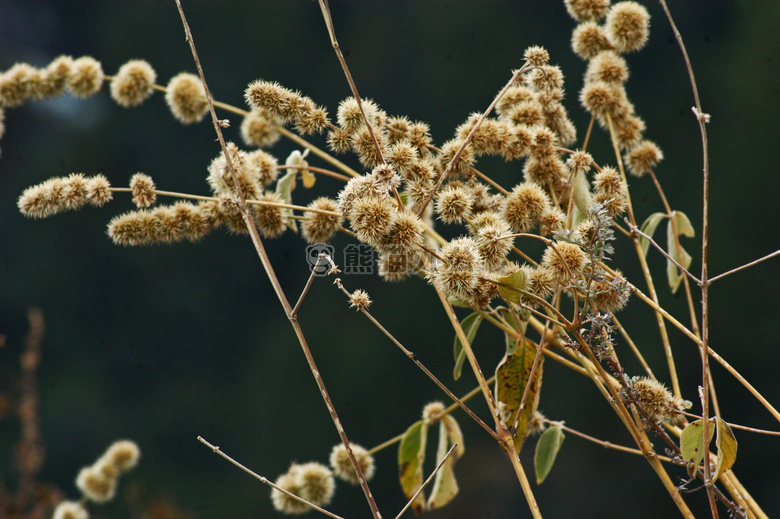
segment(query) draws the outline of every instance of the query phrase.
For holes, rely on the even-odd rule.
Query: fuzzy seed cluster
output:
[[[275,483],[279,487],[317,506],[326,506],[332,499],[335,489],[335,481],[329,469],[325,466],[315,461],[302,464],[292,464],[287,472],[278,477]],[[276,510],[286,514],[297,515],[305,513],[312,509],[309,505],[274,487],[271,493],[271,498],[273,505]]]
[[[115,494],[119,476],[135,467],[140,457],[140,451],[137,445],[129,440],[121,440],[112,444],[106,452],[92,465],[81,469],[76,479],[76,485],[87,500],[97,503],[102,503],[112,500]],[[78,514],[78,510],[66,506],[68,513]]]

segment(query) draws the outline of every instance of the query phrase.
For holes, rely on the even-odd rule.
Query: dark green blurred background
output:
[[[113,246],[104,233],[109,218],[132,207],[128,196],[119,196],[108,206],[36,221],[23,218],[16,209],[16,199],[27,186],[72,172],[103,173],[118,187],[139,170],[152,176],[160,189],[207,194],[205,165],[219,152],[209,123],[183,128],[171,118],[160,94],[130,111],[116,106],[105,92],[82,102],[68,97],[7,110],[0,162],[0,329],[9,343],[0,352],[0,380],[7,388],[17,365],[29,305],[42,307],[48,326],[40,375],[42,428],[48,451],[41,478],[58,484],[75,499],[74,475],[117,437],[133,438],[142,448],[142,463],[122,484],[141,483],[145,496],[164,496],[201,518],[274,516],[266,487],[214,455],[194,439],[200,434],[264,476],[275,478],[293,461],[325,460],[337,437],[297,343],[247,237],[215,233],[198,244],[126,249]],[[585,66],[568,48],[573,23],[560,2],[474,1],[332,1],[336,30],[361,95],[375,99],[388,112],[430,122],[435,143],[442,144],[471,111],[483,110],[517,66],[527,45],[544,45],[567,76],[567,106],[582,138],[588,119],[576,101]],[[768,1],[672,2],[670,6],[688,46],[705,111],[711,113],[712,213],[710,271],[714,275],[778,249],[779,185],[776,162],[779,108],[780,3]],[[217,99],[242,106],[245,84],[259,78],[275,80],[334,110],[349,89],[331,48],[316,1],[184,1],[210,87]],[[350,439],[369,448],[401,432],[418,417],[423,404],[445,396],[367,321],[352,311],[329,280],[317,280],[301,311],[300,320]],[[194,70],[173,0],[101,1],[0,0],[0,70],[22,60],[41,67],[60,54],[93,55],[110,75],[128,58],[146,58],[164,83],[177,72]],[[658,4],[650,1],[651,39],[644,51],[630,56],[629,96],[667,157],[656,171],[674,208],[685,211],[701,232],[701,144],[683,61]],[[569,437],[548,480],[535,491],[545,517],[660,518],[678,513],[645,461]],[[774,260],[725,279],[712,287],[712,345],[773,402],[780,405],[777,327],[778,262]],[[393,287],[369,276],[343,276],[347,289],[365,288],[374,299],[373,314],[444,381],[450,381],[452,332],[433,292],[418,278]],[[455,468],[463,489],[454,504],[429,517],[530,517],[519,487],[498,447],[460,413],[468,452]],[[625,444],[631,441],[591,383],[548,361],[540,407],[550,417],[598,437]],[[740,449],[735,470],[769,515],[780,509],[780,439],[737,431]],[[775,430],[780,426],[718,365],[712,368],[726,420]],[[308,275],[302,238],[289,234],[266,244],[283,286],[295,300]],[[622,316],[661,378],[668,381],[652,313],[635,299]],[[385,517],[393,517],[404,503],[396,481],[395,449],[379,453],[373,492]],[[697,350],[679,334],[671,334],[686,397],[694,401],[700,370]],[[340,484],[331,509],[348,517],[369,516],[360,490]],[[662,207],[649,179],[632,180],[632,197],[640,220]],[[5,480],[14,478],[7,462],[19,425],[7,416],[0,421],[0,469]],[[684,302],[664,287],[664,260],[650,253],[664,306],[688,323]],[[521,179],[520,164],[485,159],[480,168],[507,186]],[[501,357],[502,337],[485,326],[475,346],[488,367]],[[641,286],[636,259],[623,239],[615,261]],[[341,188],[337,182],[323,178],[311,192],[295,191],[299,204]],[[614,163],[605,134],[598,132],[590,149],[600,163]],[[99,517],[128,517],[122,499],[93,511]],[[459,395],[474,387],[474,378],[468,375],[450,386]],[[694,509],[707,516],[705,496],[701,491],[689,497]],[[699,236],[685,243],[700,271]],[[226,137],[238,141],[239,120],[231,115]],[[293,147],[282,141],[272,151],[283,160]],[[533,444],[522,451],[529,472]],[[629,371],[639,372],[620,343]],[[339,236],[337,251],[350,242]]]

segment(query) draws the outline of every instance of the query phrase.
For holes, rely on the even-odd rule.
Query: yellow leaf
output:
[[[498,403],[501,416],[507,426],[511,427],[518,409],[527,383],[530,377],[537,347],[531,340],[523,340],[513,354],[506,354],[496,369],[495,396]],[[528,427],[529,421],[537,409],[539,400],[541,386],[543,359],[542,355],[530,386],[525,405],[521,413],[514,441],[518,453],[528,433]]]

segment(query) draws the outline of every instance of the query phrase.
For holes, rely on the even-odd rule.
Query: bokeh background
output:
[[[13,388],[29,305],[41,306],[48,322],[40,375],[42,430],[48,451],[40,479],[57,484],[75,499],[74,475],[116,438],[134,438],[142,448],[142,464],[122,481],[147,500],[165,498],[197,518],[274,516],[267,488],[211,453],[194,438],[200,434],[269,479],[286,471],[291,461],[325,460],[337,437],[296,340],[247,237],[214,233],[198,244],[136,248],[113,247],[104,231],[109,218],[132,207],[128,196],[119,196],[108,206],[37,221],[25,219],[16,209],[16,199],[25,187],[72,172],[103,173],[118,187],[138,170],[153,176],[160,189],[206,194],[206,166],[218,152],[210,122],[184,128],[171,117],[159,93],[136,110],[116,106],[105,92],[87,100],[63,99],[32,103],[6,112],[0,164],[0,332],[8,336],[0,354],[0,389]],[[387,111],[430,123],[435,143],[444,143],[470,112],[484,109],[517,66],[527,45],[543,45],[567,76],[567,106],[582,138],[589,119],[576,102],[586,65],[569,50],[569,37],[575,25],[560,2],[504,1],[334,1],[332,5],[337,34],[361,94],[374,99]],[[778,249],[777,160],[780,4],[769,1],[672,2],[670,7],[689,48],[705,111],[711,113],[712,211],[710,273],[717,274]],[[302,91],[334,112],[349,90],[332,49],[316,1],[210,1],[183,2],[214,97],[242,107],[244,86],[260,77]],[[368,448],[396,435],[418,418],[423,404],[445,396],[366,320],[353,312],[329,280],[316,280],[299,317],[350,439]],[[164,84],[178,71],[195,71],[173,0],[101,1],[0,0],[0,70],[21,60],[42,67],[59,54],[95,56],[109,75],[130,58],[147,58]],[[701,144],[683,60],[657,2],[646,2],[653,19],[648,47],[630,57],[629,95],[666,157],[657,172],[673,208],[686,212],[701,233]],[[568,437],[548,481],[534,490],[546,517],[676,517],[676,509],[645,461]],[[778,263],[774,260],[726,278],[711,288],[711,344],[773,402],[780,403],[778,373]],[[473,376],[451,381],[453,334],[433,292],[418,278],[391,286],[372,276],[343,276],[347,289],[364,288],[374,298],[373,314],[459,395],[474,387]],[[468,453],[455,467],[463,488],[455,503],[429,517],[530,518],[521,491],[498,447],[460,413]],[[548,361],[539,407],[550,417],[598,437],[625,444],[631,441],[591,383]],[[770,516],[780,510],[780,439],[737,431],[740,448],[735,470]],[[724,416],[733,422],[774,429],[780,426],[716,363],[712,365]],[[266,244],[282,284],[294,301],[308,277],[303,239],[290,233]],[[621,315],[662,380],[668,380],[653,314],[636,300]],[[373,492],[384,515],[393,517],[404,503],[396,478],[395,448],[378,453]],[[700,370],[697,350],[679,334],[671,335],[686,397],[694,401]],[[18,422],[7,414],[0,421],[0,477],[13,486],[10,450],[18,435]],[[360,490],[340,483],[331,509],[348,517],[369,514]],[[684,300],[664,287],[664,260],[652,250],[649,263],[658,281],[663,305],[688,323]],[[640,220],[662,207],[649,179],[632,180],[632,197]],[[475,344],[486,367],[500,360],[503,338],[485,326]],[[485,159],[480,168],[507,186],[520,181],[522,164]],[[122,497],[92,511],[95,517],[138,517]],[[293,193],[299,204],[341,188],[337,181],[322,178],[312,190]],[[637,263],[624,239],[619,241],[616,261],[630,277],[638,280]],[[597,132],[590,149],[601,163],[613,163],[606,135]],[[703,491],[688,497],[695,510],[708,514]],[[685,242],[700,270],[699,237]],[[282,141],[271,150],[282,160],[295,148]],[[226,138],[238,141],[239,119],[222,113],[233,121]],[[533,444],[522,453],[530,474]],[[350,242],[339,236],[334,243],[338,252]],[[624,352],[629,371],[639,370]]]

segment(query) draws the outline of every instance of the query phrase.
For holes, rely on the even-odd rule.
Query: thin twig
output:
[[[599,439],[566,426],[563,422],[559,422],[548,420],[546,420],[547,423],[555,425],[567,432],[591,442],[595,443],[605,448],[644,456],[644,454],[641,450],[617,444]],[[669,462],[673,462],[672,458],[666,456],[658,455],[657,457],[662,461]]]
[[[247,473],[254,477],[263,483],[312,508],[335,519],[343,519],[343,518],[316,505],[304,499],[281,487],[264,477],[256,473],[250,469],[226,454],[217,446],[211,444],[201,436],[198,436],[197,439],[212,450],[212,451]]]
[[[780,249],[774,252],[748,263],[713,277],[709,279],[710,284],[717,280],[729,275],[750,267],[776,256],[780,255]]]

